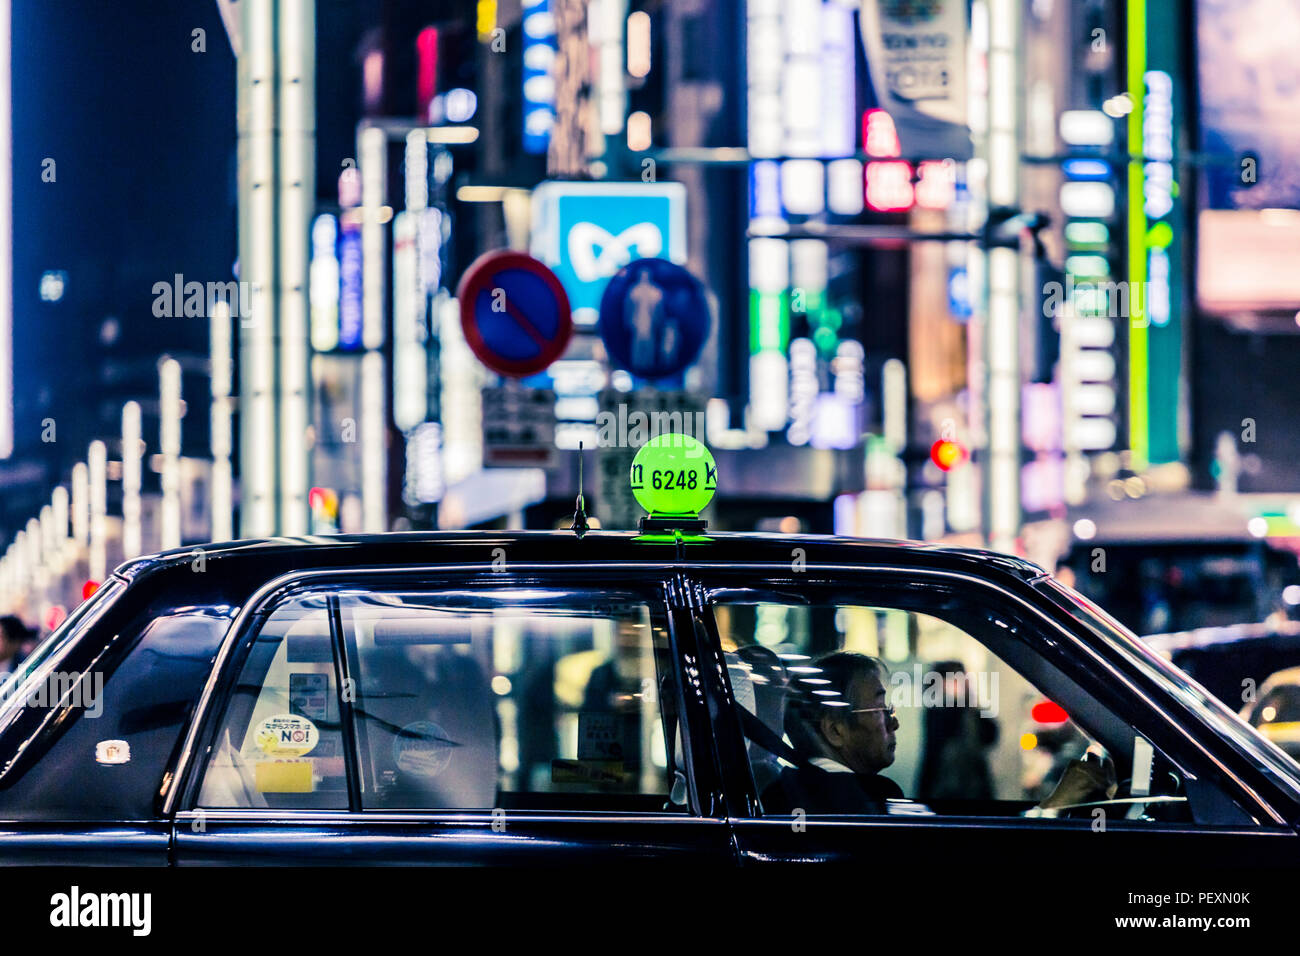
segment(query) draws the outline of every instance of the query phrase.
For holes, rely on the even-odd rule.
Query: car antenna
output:
[[[584,463],[583,442],[579,440],[579,460],[578,491],[576,501],[576,509],[571,530],[575,532],[578,538],[582,538],[589,529],[589,525],[585,511],[585,503],[583,493],[583,467]]]

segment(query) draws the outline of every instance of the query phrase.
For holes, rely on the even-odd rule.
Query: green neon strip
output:
[[[1130,291],[1145,288],[1146,272],[1146,226],[1142,154],[1143,146],[1143,122],[1146,62],[1146,0],[1127,0],[1127,86],[1134,106],[1128,117],[1128,143],[1130,159],[1128,165],[1128,250]],[[1144,313],[1140,329],[1129,320],[1129,444],[1134,470],[1143,470],[1149,465],[1149,363],[1147,317]]]

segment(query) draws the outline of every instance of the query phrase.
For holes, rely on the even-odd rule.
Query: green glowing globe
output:
[[[717,489],[717,472],[715,460],[706,446],[695,438],[675,433],[664,433],[650,440],[637,453],[630,468],[630,484],[637,502],[651,515],[696,515],[708,505]]]

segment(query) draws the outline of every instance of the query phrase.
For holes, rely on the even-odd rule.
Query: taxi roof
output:
[[[793,548],[803,549],[807,564],[889,565],[1000,573],[1028,582],[1047,573],[1026,559],[997,552],[908,541],[815,535],[719,532],[687,537],[681,545],[667,536],[647,536],[629,531],[591,530],[581,537],[570,531],[494,531],[490,530],[289,536],[200,544],[133,559],[120,566],[116,573],[128,579],[154,571],[194,562],[201,555],[210,568],[271,578],[293,571],[345,567],[387,567],[404,565],[492,563],[497,548],[504,548],[508,562],[524,564],[567,564],[589,562],[604,564],[661,562],[666,566],[719,566],[762,563],[790,564]]]

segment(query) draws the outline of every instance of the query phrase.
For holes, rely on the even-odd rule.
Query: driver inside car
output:
[[[887,703],[885,667],[878,659],[862,654],[842,651],[826,655],[810,663],[816,676],[791,683],[783,725],[799,763],[784,767],[778,777],[761,794],[765,813],[791,813],[886,814],[886,800],[905,797],[899,785],[880,774],[894,762],[899,724],[893,707]],[[1112,762],[1098,758],[1070,762],[1053,792],[1026,815],[1051,817],[1067,807],[1113,796],[1117,788]]]

